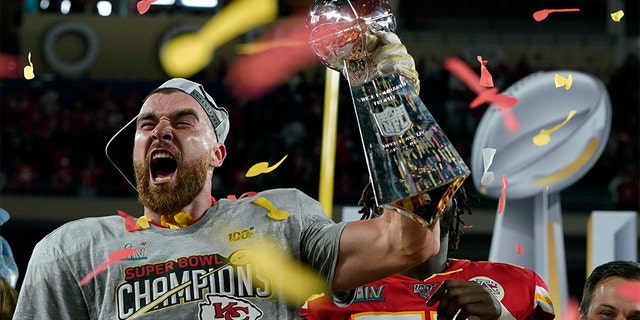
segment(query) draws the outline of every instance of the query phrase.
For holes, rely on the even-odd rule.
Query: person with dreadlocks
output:
[[[309,298],[301,310],[301,316],[308,320],[332,319],[369,320],[383,319],[388,320],[397,318],[405,320],[422,319],[435,319],[439,320],[462,319],[554,319],[555,315],[553,306],[546,282],[532,270],[510,264],[485,261],[473,261],[448,258],[448,252],[457,250],[464,226],[461,215],[471,211],[467,203],[468,195],[462,186],[449,203],[440,217],[441,241],[440,251],[437,255],[416,266],[402,272],[357,288],[355,299],[347,306],[340,306],[332,302],[330,298],[320,294]],[[367,185],[358,204],[363,207],[360,211],[363,215],[362,219],[377,218],[380,211],[376,206],[369,186]]]

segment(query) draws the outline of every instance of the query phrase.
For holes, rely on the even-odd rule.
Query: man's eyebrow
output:
[[[602,303],[597,306],[599,307],[604,307],[610,309],[616,310],[618,309],[614,306],[607,303]]]
[[[199,121],[200,119],[195,110],[186,108],[182,108],[184,109],[180,109],[173,112],[168,116],[171,118],[178,118],[184,116],[190,115],[193,116]],[[159,118],[159,117],[156,113],[152,112],[146,112],[140,114],[137,119],[137,123],[140,123],[141,121],[148,120],[155,120]]]

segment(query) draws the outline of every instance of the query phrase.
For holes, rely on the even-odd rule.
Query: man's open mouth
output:
[[[164,151],[160,151],[152,153],[150,163],[151,180],[156,183],[161,183],[169,181],[174,175],[176,171],[177,167],[177,163],[172,154],[168,152]]]

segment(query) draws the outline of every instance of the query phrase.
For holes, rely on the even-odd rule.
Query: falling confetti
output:
[[[230,67],[225,77],[228,83],[231,94],[239,98],[252,100],[262,96],[288,80],[301,70],[313,65],[319,65],[320,61],[311,48],[309,38],[311,30],[306,26],[307,14],[292,14],[291,16],[281,17],[265,32],[253,42],[236,46],[236,52],[240,54]]]
[[[302,305],[307,298],[313,295],[327,290],[327,284],[318,274],[307,266],[294,259],[278,245],[275,239],[265,236],[258,241],[249,241],[246,245],[248,250],[253,254],[251,262],[260,266],[261,275],[274,284],[273,290],[286,301],[292,305]]]
[[[506,189],[508,185],[508,182],[505,175],[503,175],[502,178],[501,197],[500,195],[499,201],[498,214],[502,214],[504,212],[506,199]]]
[[[508,109],[517,104],[519,100],[515,97],[498,93],[498,89],[494,87],[484,91],[478,93],[477,97],[470,103],[470,108],[475,108],[485,103],[495,103],[502,110]]]
[[[483,158],[484,172],[481,179],[481,183],[484,187],[485,186],[489,184],[494,181],[494,176],[493,172],[489,171],[488,170],[491,165],[493,161],[494,156],[496,152],[496,149],[490,148],[484,148],[482,151]]]
[[[272,171],[278,167],[287,157],[289,155],[285,155],[279,162],[274,165],[270,167],[268,163],[269,162],[263,162],[257,163],[250,168],[247,172],[245,176],[248,177],[253,177],[263,173],[268,173]]]
[[[31,61],[31,51],[30,53],[29,51],[28,56],[29,65],[24,67],[24,78],[28,80],[35,78],[34,70],[33,65]]]
[[[524,249],[523,247],[520,243],[516,243],[516,251],[518,255],[522,255],[524,253]]]
[[[263,0],[261,1],[232,1],[205,23],[199,31],[191,33],[184,33],[173,38],[160,48],[160,62],[165,72],[173,77],[189,77],[200,71],[209,64],[213,56],[213,51],[243,33],[247,31],[271,22],[277,18],[278,12],[278,1],[272,0]]]
[[[147,12],[150,8],[151,4],[157,1],[158,0],[142,0],[137,3],[137,9],[139,13],[141,15]]]
[[[483,60],[481,56],[477,56],[477,59],[480,64],[481,69],[481,73],[480,77],[479,84],[484,87],[490,87],[488,88],[494,87],[492,76],[488,70],[486,66],[488,62],[487,60]]]
[[[278,40],[272,40],[256,41],[251,43],[236,45],[236,52],[239,54],[244,54],[248,55],[257,54],[270,50],[278,48],[296,48],[301,46],[305,46],[309,43],[307,41],[301,42],[303,41],[295,40],[282,39]]]
[[[534,144],[538,146],[543,146],[549,143],[550,141],[550,135],[554,132],[562,127],[575,115],[576,111],[577,110],[571,110],[565,120],[551,129],[547,130],[545,129],[541,129],[539,134],[533,137],[532,139]]]
[[[621,284],[617,287],[617,291],[618,295],[625,299],[630,300],[636,302],[640,302],[640,281],[630,281]]]
[[[518,119],[516,118],[511,109],[509,109],[501,108],[500,111],[503,117],[503,122],[506,129],[510,132],[516,132],[520,130],[520,123]]]
[[[610,14],[611,15],[611,19],[615,22],[620,22],[620,21],[624,15],[624,14],[623,10],[619,10]]]
[[[560,319],[569,320],[578,320],[579,318],[579,304],[578,299],[574,297],[570,297],[565,307],[563,313],[563,317]]]
[[[137,253],[137,250],[133,248],[124,248],[115,251],[109,254],[107,260],[98,266],[92,271],[83,278],[79,283],[80,286],[84,286],[86,284],[98,274],[107,269],[111,265],[119,261],[127,258]]]
[[[572,8],[570,9],[545,9],[534,12],[533,15],[534,20],[538,21],[539,22],[546,19],[550,13],[559,12],[576,12],[581,10],[576,8]]]
[[[570,73],[567,78],[564,77],[558,74],[555,74],[554,79],[555,83],[555,87],[558,88],[564,86],[565,88],[565,90],[569,90],[572,84],[572,76]]]
[[[479,77],[465,62],[458,58],[452,57],[444,60],[443,67],[457,77],[471,90],[478,95],[470,104],[470,108],[475,108],[485,103],[495,103],[498,107],[502,114],[505,128],[511,132],[519,131],[520,124],[517,118],[513,115],[509,109],[518,103],[519,100],[515,97],[499,93],[496,87],[490,88],[482,87],[479,83]]]
[[[267,217],[268,217],[274,220],[282,220],[287,219],[290,215],[288,211],[282,210],[277,209],[269,200],[263,197],[260,197],[253,200],[253,203],[267,210],[268,210],[268,212]]]

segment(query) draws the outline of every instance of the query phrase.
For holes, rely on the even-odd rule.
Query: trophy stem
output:
[[[350,82],[350,88],[374,193],[378,206],[393,208],[422,224],[431,224],[437,220],[450,199],[471,172],[410,84],[397,74],[377,77],[370,81],[351,85],[351,80],[359,78],[345,70],[347,78]]]

